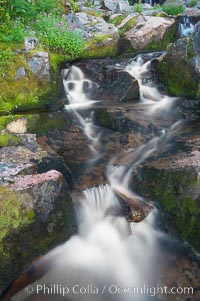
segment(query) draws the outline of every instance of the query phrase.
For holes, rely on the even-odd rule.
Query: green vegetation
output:
[[[189,0],[189,4],[188,5],[189,7],[193,7],[197,5],[198,1],[199,0]]]
[[[0,42],[9,43],[23,43],[25,35],[29,35],[29,32],[36,32],[39,37],[40,37],[44,47],[50,47],[54,51],[66,51],[67,55],[70,59],[79,56],[83,48],[83,40],[81,34],[77,29],[72,27],[61,17],[62,13],[60,0],[48,0],[50,1],[40,0],[31,1],[23,0],[1,0],[0,17]],[[71,0],[75,7],[76,3],[72,0]]]
[[[169,15],[173,15],[172,16],[180,14],[184,11],[184,6],[182,5],[177,5],[177,4],[173,2],[169,2],[171,3],[162,6],[162,10]]]
[[[144,169],[144,182],[146,178],[149,186],[143,189],[143,194],[146,188],[149,194],[149,191],[154,200],[156,200],[163,210],[165,214],[166,223],[168,223],[168,217],[169,221],[168,228],[174,229],[178,232],[182,239],[192,243],[199,251],[200,247],[200,242],[196,239],[200,230],[200,226],[199,219],[200,221],[199,208],[198,201],[194,199],[191,195],[191,191],[196,191],[196,189],[199,189],[200,183],[197,175],[192,168],[183,169],[177,170],[162,170],[152,167]]]
[[[116,17],[108,20],[108,22],[116,26],[121,24],[124,19],[125,19],[127,15],[117,15]]]
[[[10,134],[0,134],[0,147],[4,147],[14,145],[18,145],[20,141],[20,138],[14,135]]]
[[[135,16],[132,18],[124,24],[124,26],[119,29],[119,33],[122,38],[124,34],[124,33],[133,28],[137,21],[138,17],[139,16]]]
[[[133,7],[134,11],[135,12],[141,14],[143,11],[143,7],[142,3],[135,3]]]
[[[199,85],[198,76],[195,72],[191,67],[189,62],[188,61],[189,58],[180,60],[173,60],[173,66],[172,63],[172,58],[170,57],[166,57],[163,61],[158,64],[157,69],[160,77],[162,81],[163,81],[167,88],[169,93],[174,96],[187,96],[199,98]],[[192,52],[190,44],[188,44],[188,49],[189,51],[188,53],[191,57],[192,53]],[[177,70],[181,70],[181,72],[177,72]]]
[[[117,51],[116,43],[110,43],[110,36],[106,34],[102,35],[97,35],[90,40],[90,41],[86,43],[85,48],[82,54],[83,57],[99,58],[104,57],[112,57],[116,56],[118,49]]]
[[[73,59],[79,57],[82,52],[84,48],[84,42],[80,32],[77,30],[76,26],[73,26],[72,23],[70,24],[63,18],[59,16],[42,16],[39,20],[36,27],[39,33],[39,37],[41,41],[44,45],[48,45],[52,50],[57,51],[63,51],[68,58]]]

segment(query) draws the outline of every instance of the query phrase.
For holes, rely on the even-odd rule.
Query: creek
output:
[[[180,294],[174,289],[173,293],[163,279],[163,274],[167,273],[167,266],[169,261],[166,250],[175,247],[180,257],[191,252],[180,248],[179,244],[159,229],[158,222],[159,211],[153,201],[148,201],[133,191],[131,186],[132,172],[137,172],[137,168],[155,153],[163,152],[182,130],[185,123],[180,119],[174,122],[167,128],[162,128],[154,135],[138,147],[131,147],[113,155],[104,166],[105,182],[95,187],[88,188],[82,191],[82,195],[76,196],[78,229],[78,234],[74,236],[65,243],[39,259],[37,265],[42,267],[45,262],[45,273],[42,269],[41,278],[31,286],[32,297],[27,298],[27,294],[22,291],[11,300],[93,300],[97,301],[110,300],[123,301],[136,300],[140,301],[159,300],[175,300],[168,297],[172,293],[181,295],[186,301],[187,295],[179,288]],[[96,84],[86,78],[83,72],[77,66],[72,66],[68,69],[62,69],[63,81],[68,101],[64,108],[72,118],[74,125],[83,132],[88,141],[89,159],[86,163],[86,168],[93,169],[105,155],[106,151],[102,142],[103,137],[102,127],[95,124],[95,108],[101,107],[103,101],[92,99],[92,92]],[[155,120],[157,112],[161,115],[170,114],[170,110],[178,99],[167,95],[158,90],[151,67],[151,61],[161,54],[151,54],[139,55],[132,59],[124,66],[116,66],[116,69],[127,72],[136,79],[139,85],[139,100],[134,104],[142,118]]]

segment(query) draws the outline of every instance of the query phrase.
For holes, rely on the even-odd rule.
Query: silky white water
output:
[[[38,261],[38,265],[47,262],[51,267],[46,274],[33,285],[34,300],[41,301],[45,300],[58,301],[66,300],[83,301],[110,301],[127,301],[131,300],[142,301],[157,300],[155,288],[159,285],[159,277],[157,268],[160,262],[161,256],[159,249],[159,239],[165,235],[154,228],[157,211],[153,205],[148,205],[143,198],[131,190],[131,179],[132,171],[137,169],[137,167],[156,151],[163,147],[167,141],[178,133],[182,123],[177,122],[167,131],[163,131],[160,136],[153,138],[146,143],[136,148],[131,148],[116,155],[108,162],[106,170],[106,184],[84,190],[77,209],[78,233],[65,243],[44,256]],[[69,70],[63,70],[63,82],[67,95],[69,103],[65,108],[72,114],[76,121],[76,125],[83,131],[88,139],[90,148],[95,158],[99,157],[102,148],[100,138],[101,130],[95,126],[92,116],[92,106],[94,102],[90,97],[91,82],[85,78],[81,70],[74,66]],[[163,102],[170,104],[171,98],[160,94],[157,89],[144,82],[145,77],[149,72],[150,62],[144,62],[143,58],[140,56],[124,69],[137,79],[140,87],[140,93],[141,103],[148,106],[150,113],[163,108]],[[139,223],[132,222],[128,223],[124,216],[123,205],[128,200],[132,216],[140,209],[144,209],[144,215]],[[18,301],[26,300],[28,294],[21,293],[13,299]],[[83,114],[81,110],[87,108],[91,109]]]
[[[143,105],[146,109],[146,113],[149,114],[153,114],[156,112],[161,111],[170,110],[171,106],[177,98],[175,97],[169,97],[171,96],[161,94],[155,86],[154,83],[151,72],[151,59],[153,59],[150,54],[149,56],[149,60],[145,62],[142,55],[139,55],[127,65],[124,70],[130,74],[137,80],[139,85],[140,97],[141,105]]]
[[[195,30],[195,25],[191,22],[189,17],[188,16],[184,16],[182,22],[179,22],[179,26],[178,30],[179,34],[181,37],[185,36],[187,37],[193,34]]]

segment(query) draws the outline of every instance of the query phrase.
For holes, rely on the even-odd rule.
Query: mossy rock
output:
[[[184,96],[198,98],[200,97],[200,74],[197,70],[195,66],[194,52],[193,51],[192,40],[188,38],[182,39],[177,41],[176,43],[172,44],[168,48],[167,54],[164,58],[156,67],[159,76],[161,80],[165,84],[167,88],[169,93],[174,96]]]
[[[138,17],[139,16],[134,16],[130,18],[129,19],[129,20],[122,25],[124,26],[119,26],[119,31],[120,37],[123,37],[125,32],[126,32],[134,27],[137,21]]]
[[[60,55],[58,60],[57,56],[52,54],[51,57],[52,65],[50,73],[51,79],[44,77],[39,78],[38,76],[32,73],[28,65],[28,61],[35,53],[23,53],[17,54],[12,51],[13,56],[6,59],[5,64],[0,65],[0,72],[2,76],[0,76],[0,85],[1,89],[0,102],[0,114],[3,115],[11,112],[24,111],[34,109],[39,109],[43,108],[47,109],[50,107],[55,107],[57,102],[60,98],[60,89],[58,81],[58,77],[60,72],[59,68],[60,58],[63,55]],[[24,74],[18,77],[17,76],[17,71],[19,68],[23,68]]]
[[[33,114],[19,115],[20,114],[14,115],[0,116],[0,130],[2,130],[6,128],[7,124],[18,119],[22,118],[26,118],[27,122],[27,132],[30,133],[38,135],[36,136],[41,136],[46,135],[49,131],[66,129],[71,125],[71,119],[68,113],[64,111],[56,111],[58,112],[54,112],[48,113],[46,112]],[[17,145],[20,140],[20,138],[14,135],[10,134],[4,134],[0,135],[0,146]]]
[[[103,34],[101,35],[97,35],[93,37],[92,37],[90,41],[86,42],[84,51],[83,52],[81,56],[83,57],[81,58],[99,58],[110,57],[114,57],[118,54],[117,39],[115,42],[115,39],[108,34]]]
[[[200,183],[197,171],[191,167],[180,169],[174,169],[164,170],[155,168],[155,167],[146,166],[139,172],[142,176],[142,182],[138,185],[141,194],[146,195],[144,194],[150,195],[153,200],[157,202],[157,205],[163,213],[163,218],[165,226],[171,233],[176,233],[184,241],[190,243],[198,252],[200,249],[200,240],[198,239],[200,230]]]
[[[162,39],[150,44],[147,46],[146,46],[144,50],[151,51],[153,50],[158,51],[162,51],[166,50],[168,45],[171,43],[175,42],[177,38],[176,34],[177,32],[177,23],[175,22],[172,26],[167,29]]]
[[[42,219],[33,205],[34,198],[30,191],[18,191],[12,190],[8,187],[0,187],[0,209],[1,213],[0,220],[0,289],[5,288],[25,267],[31,261],[36,257],[45,253],[52,248],[68,239],[74,233],[74,217],[71,200],[71,199],[64,184],[60,192],[59,198],[55,200],[54,209],[49,214],[46,219]]]

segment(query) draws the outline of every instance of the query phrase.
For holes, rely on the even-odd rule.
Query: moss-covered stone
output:
[[[110,23],[116,26],[121,24],[121,22],[125,19],[127,15],[123,14],[124,15],[116,15],[115,17],[111,16],[111,18],[107,21]]]
[[[122,38],[125,32],[126,32],[135,26],[136,22],[137,22],[138,16],[133,16],[135,17],[130,18],[127,22],[122,25],[124,26],[120,26],[119,29],[119,33]]]
[[[11,112],[36,108],[46,108],[50,106],[55,104],[59,96],[57,87],[58,71],[59,64],[58,60],[52,59],[52,64],[53,66],[51,74],[51,81],[44,77],[40,78],[36,75],[32,73],[28,65],[28,60],[33,56],[35,52],[27,53],[23,53],[17,54],[13,52],[12,58],[6,58],[5,63],[6,64],[0,65],[0,86],[1,90],[0,97],[0,114],[5,114]],[[18,68],[23,68],[26,74],[21,76],[17,77],[17,72]],[[12,45],[8,46],[11,52],[11,48]]]
[[[167,29],[162,39],[159,40],[146,46],[144,50],[149,50],[147,51],[156,50],[154,51],[166,50],[168,45],[171,43],[172,43],[177,39],[176,35],[177,29],[177,25],[175,22],[171,27],[169,27],[168,31]]]
[[[59,197],[55,202],[53,211],[49,213],[47,219],[42,219],[34,206],[34,197],[32,192],[24,190],[20,191],[11,190],[8,186],[6,188],[0,186],[0,209],[1,213],[0,220],[0,288],[5,288],[24,268],[32,259],[48,251],[53,247],[66,240],[73,234],[74,218],[71,200],[67,192],[66,186],[63,186],[60,192]]]
[[[168,47],[167,54],[163,60],[158,64],[156,68],[159,76],[166,86],[170,94],[176,96],[187,96],[199,98],[200,92],[199,94],[200,78],[200,74],[195,66],[195,59],[193,59],[193,50],[192,43],[191,39],[187,38],[185,39],[179,39],[176,43],[172,44]]]
[[[98,35],[94,36],[91,40],[86,43],[85,48],[82,54],[82,57],[85,58],[96,58],[111,57],[115,57],[118,53],[118,51],[116,43],[111,36],[107,34],[102,34],[104,35]]]
[[[160,207],[164,215],[164,222],[166,226],[170,231],[178,233],[179,237],[181,237],[183,241],[188,241],[198,252],[200,249],[200,240],[198,240],[200,228],[200,210],[199,212],[200,205],[199,201],[200,193],[200,182],[198,178],[198,175],[194,168],[190,167],[182,169],[172,170],[173,169],[166,170],[162,170],[152,167],[144,167],[142,170],[142,187],[140,182],[140,188],[143,195],[146,193],[150,194]]]
[[[58,112],[46,113],[42,113],[38,114],[30,115],[27,116],[28,120],[27,131],[30,133],[34,133],[38,135],[39,136],[47,134],[50,131],[52,131],[56,129],[62,130],[63,129],[67,129],[71,124],[71,120],[66,112],[60,111],[56,111]]]

